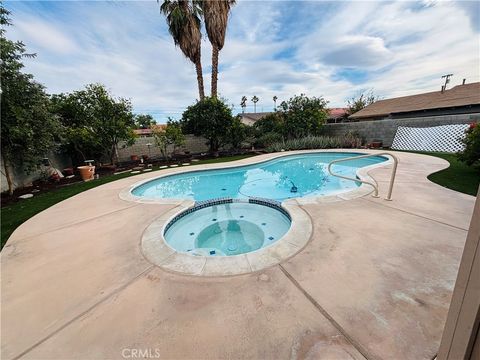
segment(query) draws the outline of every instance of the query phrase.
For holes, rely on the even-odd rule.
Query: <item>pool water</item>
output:
[[[256,197],[272,199],[280,201],[295,197],[331,195],[347,191],[358,187],[360,183],[342,179],[329,175],[327,169],[329,162],[339,159],[364,154],[356,153],[345,153],[323,152],[297,155],[289,155],[257,164],[232,168],[190,172],[167,176],[149,181],[134,188],[131,193],[136,196],[153,199],[160,198],[167,198],[190,199],[198,201],[225,197],[238,199]],[[379,155],[375,157],[352,160],[332,166],[332,170],[336,173],[355,178],[358,169],[367,166],[379,163],[388,159]]]
[[[237,255],[257,250],[275,243],[279,239],[290,229],[291,221],[286,214],[273,207],[258,204],[234,202],[209,206],[193,211],[173,222],[167,228],[164,235],[166,242],[177,251],[204,256],[228,256]]]

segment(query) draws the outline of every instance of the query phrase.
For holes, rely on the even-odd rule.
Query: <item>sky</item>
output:
[[[370,89],[381,98],[386,98],[440,90],[443,74],[454,73],[449,86],[460,84],[465,77],[470,82],[480,81],[480,2],[474,1],[288,1],[245,1],[239,0],[231,12],[225,45],[220,54],[219,93],[233,108],[234,113],[241,112],[240,101],[244,94],[248,99],[246,112],[253,111],[252,96],[258,96],[257,111],[273,111],[273,96],[279,97],[277,103],[298,94],[322,97],[329,101],[329,107],[344,107],[348,99]],[[199,99],[195,68],[174,45],[156,0],[146,1],[4,1],[5,7],[11,11],[13,26],[6,29],[9,39],[23,41],[29,51],[38,54],[35,59],[25,59],[25,71],[33,74],[36,80],[45,85],[49,93],[71,92],[91,83],[102,83],[116,96],[131,99],[135,112],[151,114],[161,124],[169,118],[179,119],[184,109]],[[211,47],[203,30],[202,61],[206,94],[210,93]]]

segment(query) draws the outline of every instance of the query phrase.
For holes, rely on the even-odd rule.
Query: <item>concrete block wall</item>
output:
[[[14,189],[20,188],[31,185],[32,182],[36,180],[41,178],[42,175],[41,170],[42,166],[40,166],[36,169],[33,169],[29,172],[24,171],[18,164],[14,164],[12,173]],[[72,166],[72,162],[69,156],[65,154],[55,152],[51,152],[48,156],[52,165],[56,168],[60,170]],[[5,169],[2,158],[0,161],[1,174],[0,176],[1,192],[8,191],[8,186],[7,179],[5,173]]]
[[[480,122],[480,113],[474,114],[463,114],[425,117],[394,119],[388,119],[346,123],[326,124],[324,128],[325,130],[325,135],[336,136],[343,136],[349,132],[356,132],[368,143],[374,140],[381,140],[384,146],[391,146],[397,130],[398,126],[417,127],[429,127],[453,124],[468,124],[474,122]]]
[[[156,145],[153,137],[140,137],[136,139],[134,146],[124,147],[124,143],[119,143],[118,148],[119,162],[130,160],[131,155],[138,155],[136,156],[148,155],[151,157],[161,157],[162,155],[159,147]],[[188,151],[191,153],[200,153],[208,151],[208,147],[206,144],[207,140],[205,138],[192,135],[186,135],[185,143],[182,147],[177,149],[177,151]],[[170,154],[173,150],[173,146],[169,145],[167,150]],[[151,144],[149,153],[149,146],[146,144]]]

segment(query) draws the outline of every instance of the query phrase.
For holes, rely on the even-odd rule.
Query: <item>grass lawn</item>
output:
[[[428,176],[429,180],[440,185],[453,190],[475,196],[476,197],[480,182],[480,170],[468,166],[464,163],[458,160],[456,154],[446,153],[424,152],[420,152],[423,154],[439,157],[446,160],[450,163],[450,167],[448,168],[432,174]]]
[[[32,198],[19,201],[20,202],[1,208],[1,249],[3,247],[14,230],[24,222],[36,214],[61,201],[82,192],[113,181],[136,175],[129,172],[121,174],[106,176],[99,179],[86,182],[77,183],[37,195]],[[200,160],[195,164],[207,164],[234,161],[253,156],[251,155],[241,155],[237,156],[225,157],[214,159]]]

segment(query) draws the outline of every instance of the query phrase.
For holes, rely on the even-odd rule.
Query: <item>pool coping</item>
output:
[[[287,233],[271,245],[248,253],[230,256],[210,256],[196,255],[177,251],[168,244],[164,236],[166,227],[182,213],[194,207],[194,201],[185,201],[156,219],[146,228],[142,235],[141,250],[147,260],[166,271],[188,275],[210,277],[232,276],[257,272],[276,265],[294,256],[306,246],[312,237],[313,225],[309,216],[298,204],[283,204],[278,206],[289,214],[291,225]]]
[[[301,150],[272,153],[255,156],[254,159],[248,158],[229,163],[204,164],[178,168],[178,167],[162,170],[163,174],[149,177],[139,181],[121,190],[119,194],[119,198],[125,201],[141,203],[160,204],[168,204],[179,205],[187,199],[163,198],[143,198],[132,194],[133,189],[148,182],[173,175],[182,174],[190,172],[199,172],[204,171],[234,168],[258,164],[283,157],[313,153],[329,152],[348,153],[357,153],[361,155],[372,154],[376,152],[366,149],[313,149],[311,150]],[[317,195],[291,198],[283,201],[282,203],[306,204],[332,202],[349,200],[365,196],[373,192],[373,188],[369,184],[362,183],[358,188],[330,195]],[[369,171],[378,167],[388,166],[394,163],[390,157],[384,162],[363,167],[357,170],[357,176],[360,180],[376,183],[375,179],[369,175]]]

